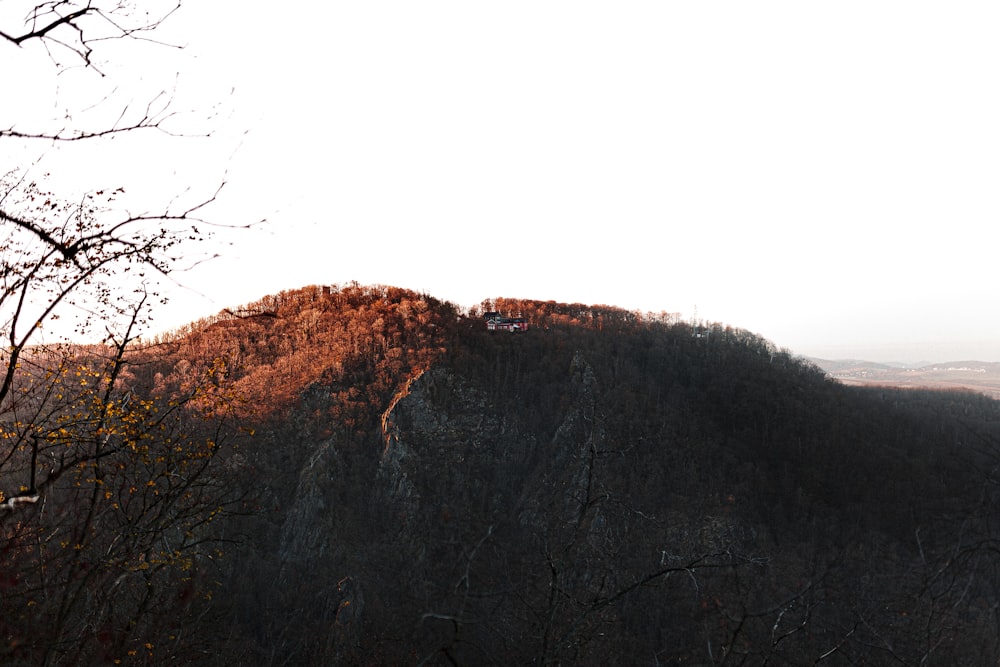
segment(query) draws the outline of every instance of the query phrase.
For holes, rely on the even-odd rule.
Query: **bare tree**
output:
[[[0,662],[7,664],[142,664],[202,660],[195,634],[212,608],[207,574],[223,551],[219,518],[243,506],[225,461],[230,442],[241,433],[232,413],[236,397],[226,387],[223,370],[209,361],[157,396],[135,379],[129,367],[152,360],[135,346],[160,300],[159,282],[209,255],[197,249],[214,225],[203,213],[221,191],[224,179],[204,193],[172,192],[161,203],[129,200],[122,183],[90,184],[87,171],[46,175],[36,166],[36,157],[66,147],[96,150],[92,164],[97,166],[108,143],[116,138],[184,134],[174,123],[172,80],[161,90],[138,90],[115,96],[114,62],[123,47],[177,49],[156,37],[162,26],[180,7],[180,2],[79,0],[23,3],[4,2],[0,16],[0,56],[33,58],[56,77],[83,76],[103,92],[81,104],[54,87],[53,115],[0,120],[0,154],[30,156],[0,172],[0,512]]]
[[[4,112],[17,113],[18,100],[41,93],[53,96],[51,116],[33,114],[7,120],[0,113],[1,154],[22,156],[19,162],[0,166],[8,172],[0,178],[0,224],[6,233],[0,311],[11,350],[10,365],[16,365],[18,351],[55,317],[64,317],[72,296],[87,292],[86,301],[120,307],[119,296],[144,283],[183,268],[177,244],[183,240],[186,267],[208,256],[195,254],[191,243],[204,239],[211,224],[202,216],[206,206],[214,202],[225,184],[224,176],[213,189],[191,192],[189,188],[164,193],[161,202],[135,201],[120,182],[91,184],[90,172],[108,163],[115,137],[211,135],[205,127],[195,127],[173,108],[177,76],[142,89],[119,91],[121,87],[137,83],[133,79],[115,80],[132,54],[121,49],[128,46],[140,56],[149,48],[177,53],[182,48],[159,38],[166,22],[180,10],[179,0],[55,0],[38,4],[16,0],[4,3],[0,17],[0,57],[18,55],[60,81],[77,76],[93,94],[85,98],[63,92],[60,86],[24,91],[10,96]],[[71,173],[39,174],[34,161],[71,146],[74,152],[93,150],[92,158]],[[107,319],[109,312],[85,313],[84,320]],[[0,401],[11,383],[9,372],[0,391]],[[142,163],[155,163],[159,157],[150,154]],[[121,168],[133,173],[139,165],[128,164]],[[116,275],[114,288],[108,285],[110,275]]]

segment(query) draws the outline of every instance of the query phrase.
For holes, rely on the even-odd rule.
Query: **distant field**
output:
[[[994,363],[970,361],[950,362],[913,368],[900,367],[863,361],[809,359],[834,379],[848,385],[892,386],[896,387],[941,389],[965,389],[982,393],[1000,400],[1000,364]]]

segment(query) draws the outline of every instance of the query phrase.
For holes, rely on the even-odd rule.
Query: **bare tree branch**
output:
[[[144,12],[126,2],[102,2],[98,0],[54,0],[33,6],[27,13],[23,26],[18,29],[0,30],[0,39],[20,47],[34,41],[40,42],[57,65],[59,64],[52,51],[52,46],[56,46],[73,54],[86,67],[101,73],[93,59],[94,44],[103,41],[122,39],[133,39],[153,42],[166,46],[172,46],[145,36],[155,30],[180,7],[180,2],[154,15]]]

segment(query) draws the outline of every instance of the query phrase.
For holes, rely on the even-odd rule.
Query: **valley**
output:
[[[856,360],[827,360],[811,358],[808,360],[815,364],[832,378],[845,385],[860,386],[911,388],[921,388],[937,390],[962,390],[978,392],[1000,400],[1000,363],[973,361],[957,361],[924,365],[916,367]]]

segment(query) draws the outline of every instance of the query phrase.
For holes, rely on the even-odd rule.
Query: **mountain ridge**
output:
[[[856,664],[993,665],[1000,658],[999,549],[1000,403],[976,392],[851,385],[752,332],[718,323],[690,323],[668,314],[640,314],[609,306],[496,297],[468,310],[411,289],[353,284],[285,290],[130,349],[101,402],[91,402],[86,364],[104,359],[102,348],[68,350],[79,373],[63,386],[119,421],[95,424],[95,438],[115,445],[113,462],[46,482],[44,500],[28,508],[39,521],[62,518],[47,529],[53,545],[72,523],[74,503],[89,498],[94,537],[35,552],[55,560],[29,561],[0,583],[4,664],[37,664],[46,650],[45,619],[60,618],[80,631],[65,645],[79,664],[144,664],[154,658],[199,665],[357,665]],[[61,606],[35,596],[34,582],[64,564],[75,605]],[[521,316],[529,327],[489,332],[486,312]],[[49,466],[66,446],[55,428],[41,462]],[[108,549],[124,549],[125,536],[145,549],[109,562]],[[5,557],[18,557],[39,541],[27,531]],[[179,511],[185,530],[157,529]],[[35,470],[30,447],[20,452],[22,470]],[[122,440],[139,424],[149,424],[141,440]],[[47,512],[61,498],[67,512]],[[192,550],[178,556],[179,539]]]
[[[964,598],[960,588],[927,586],[941,567],[991,586],[992,576],[978,555],[961,565],[947,561],[957,544],[977,555],[974,538],[988,532],[991,518],[979,514],[984,453],[962,446],[969,428],[986,439],[997,438],[997,405],[973,394],[848,386],[755,334],[720,324],[689,324],[668,316],[647,317],[613,307],[495,298],[469,310],[400,288],[349,286],[335,290],[308,288],[263,300],[272,317],[199,329],[180,345],[228,354],[234,382],[269,412],[258,417],[256,446],[243,451],[255,470],[282,471],[264,484],[273,503],[267,530],[255,526],[231,581],[254,584],[256,599],[270,600],[268,617],[297,618],[276,636],[237,595],[232,616],[248,664],[268,653],[303,664],[382,662],[440,664],[604,664],[617,660],[720,664],[725,654],[746,661],[814,662],[833,650],[847,662],[878,662],[894,654],[904,663],[977,664],[970,637],[990,641],[993,626],[980,595]],[[479,314],[496,311],[524,316],[532,325],[526,333],[488,332]]]

